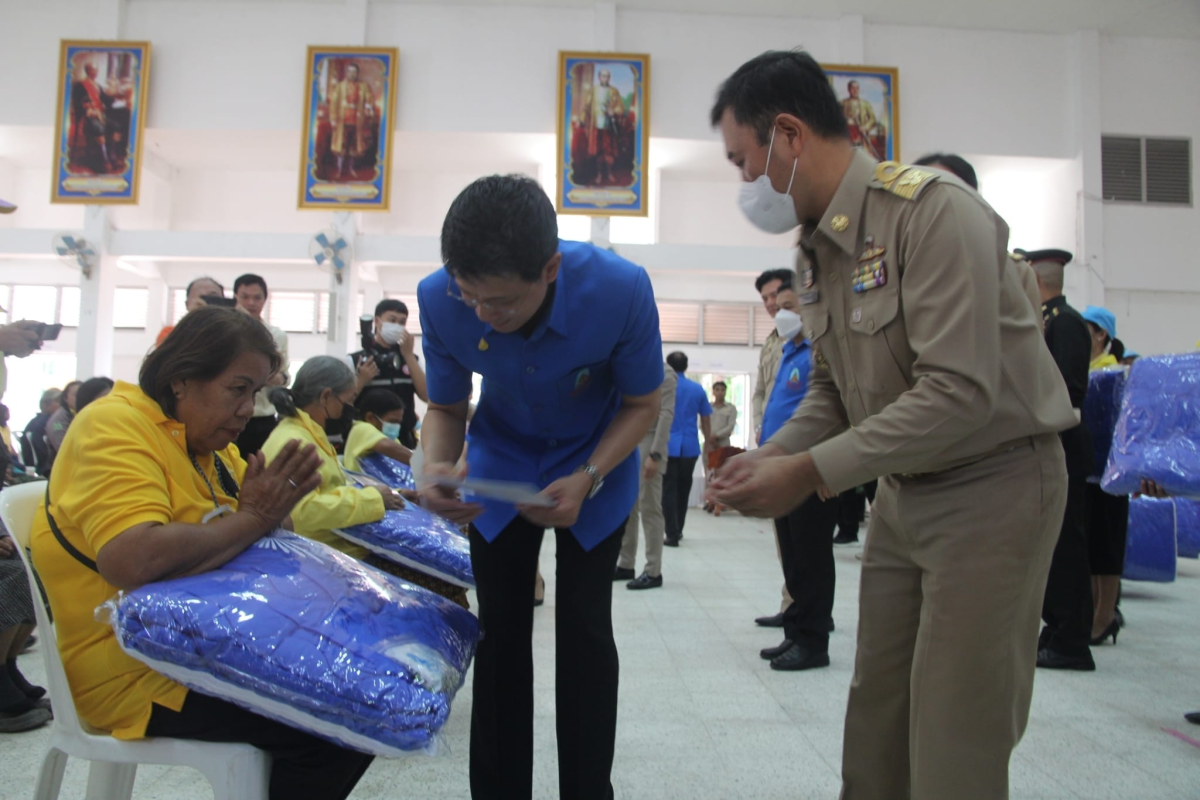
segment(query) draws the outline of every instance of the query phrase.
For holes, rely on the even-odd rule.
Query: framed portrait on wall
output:
[[[559,52],[559,67],[556,207],[559,213],[599,216],[648,216],[648,171],[650,56],[641,54]]]
[[[864,149],[879,161],[900,161],[900,110],[898,69],[889,67],[846,65],[822,65],[839,100],[849,126],[851,139],[855,145]]]
[[[94,41],[62,40],[60,45],[55,132],[55,149],[51,203],[134,204],[138,202],[139,178],[149,73],[150,44],[144,42]]]
[[[389,210],[394,116],[397,88],[398,48],[310,46],[307,51],[307,63],[298,203],[300,209]]]

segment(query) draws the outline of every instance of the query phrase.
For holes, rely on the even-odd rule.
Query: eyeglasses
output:
[[[533,288],[532,284],[526,292],[518,296],[505,297],[482,300],[464,297],[457,289],[452,280],[448,278],[446,291],[447,295],[474,310],[478,309],[507,316],[511,316],[516,313],[520,305],[529,295]]]

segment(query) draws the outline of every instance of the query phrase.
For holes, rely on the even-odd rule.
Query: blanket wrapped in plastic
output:
[[[1140,358],[1133,365],[1125,385],[1124,394],[1107,466],[1101,484],[1103,489],[1112,494],[1131,494],[1138,491],[1140,479],[1152,479],[1171,495],[1200,499],[1200,353]]]
[[[1177,552],[1177,538],[1175,520],[1175,508],[1172,500],[1146,497],[1131,498],[1129,512],[1126,557],[1123,577],[1130,580],[1160,582],[1173,582],[1176,576]]]
[[[372,453],[362,457],[358,461],[360,470],[365,474],[388,485],[394,489],[417,489],[416,482],[412,469],[407,465],[380,453]]]
[[[1092,439],[1094,459],[1093,471],[1088,476],[1088,482],[1099,482],[1107,464],[1120,409],[1126,376],[1126,370],[1123,366],[1090,371],[1088,388],[1082,411],[1082,420]]]
[[[1200,557],[1200,501],[1183,498],[1174,498],[1178,553],[1178,557],[1195,558]]]
[[[471,562],[469,541],[455,525],[409,501],[403,509],[386,512],[382,520],[334,530],[339,536],[362,546],[387,559],[448,582],[469,589],[475,586]]]
[[[473,658],[479,632],[477,618],[454,603],[370,567],[323,544],[280,530],[254,544],[222,567],[200,575],[153,583],[120,595],[96,611],[112,625],[125,652],[159,672],[199,692],[230,701],[262,715],[365,753],[399,757],[417,751],[434,754],[454,697]]]

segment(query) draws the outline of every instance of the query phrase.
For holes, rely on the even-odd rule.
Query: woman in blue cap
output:
[[[1130,499],[1126,496],[1113,496],[1103,491],[1098,483],[1088,482],[1086,489],[1086,514],[1094,608],[1092,644],[1097,645],[1111,637],[1114,645],[1121,626],[1116,611],[1120,590],[1120,577],[1123,572]],[[1092,338],[1091,370],[1119,366],[1125,354],[1125,347],[1116,336],[1116,316],[1105,307],[1089,306],[1081,312]]]

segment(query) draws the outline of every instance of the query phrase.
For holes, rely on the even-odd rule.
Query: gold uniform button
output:
[[[838,214],[833,217],[831,221],[831,228],[836,232],[840,233],[845,231],[849,226],[849,220],[847,216],[843,214]]]

